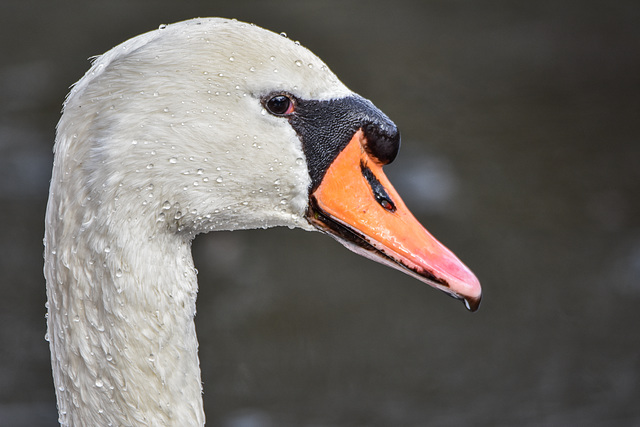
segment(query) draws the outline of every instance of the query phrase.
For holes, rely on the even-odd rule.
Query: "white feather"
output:
[[[190,249],[192,238],[202,231],[282,226],[312,229],[304,217],[307,208],[309,177],[301,143],[286,120],[263,113],[260,98],[273,91],[286,90],[303,99],[328,99],[342,97],[351,93],[314,54],[289,39],[248,24],[222,19],[196,19],[167,26],[131,39],[100,56],[68,96],[57,131],[55,157],[46,220],[45,245],[45,272],[49,302],[48,331],[60,418],[62,425],[204,425],[194,318],[197,282]]]

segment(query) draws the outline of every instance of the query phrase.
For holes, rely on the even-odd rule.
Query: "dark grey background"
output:
[[[285,229],[211,234],[196,238],[194,251],[200,282],[197,322],[208,425],[232,427],[301,426],[640,426],[640,143],[640,3],[633,1],[329,1],[187,1],[47,1],[2,0],[0,11],[0,426],[49,426],[57,423],[45,332],[41,240],[55,126],[67,88],[88,69],[88,58],[157,25],[198,16],[233,16],[288,35],[321,56],[349,87],[370,99],[401,127],[404,147],[387,173],[418,218],[478,274],[486,293],[480,312],[468,314],[461,304],[405,276],[352,254],[324,235]]]

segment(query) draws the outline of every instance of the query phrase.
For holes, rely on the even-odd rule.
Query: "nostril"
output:
[[[383,165],[390,163],[394,160],[398,153],[400,145],[400,134],[396,126],[392,123],[381,123],[369,122],[362,127],[365,134],[367,142],[366,148],[370,155],[371,155]]]

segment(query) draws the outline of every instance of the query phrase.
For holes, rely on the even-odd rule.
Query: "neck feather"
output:
[[[48,333],[61,425],[204,425],[202,394],[194,319],[197,284],[191,253],[191,238],[167,232],[152,234],[139,222],[116,218],[104,219],[97,215],[105,206],[91,210],[91,203],[80,193],[77,197],[85,200],[83,209],[78,203],[69,203],[69,194],[57,194],[52,190],[47,213],[47,227],[45,235],[45,270],[48,298]]]

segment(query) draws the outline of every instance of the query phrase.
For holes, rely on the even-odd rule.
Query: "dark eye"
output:
[[[277,95],[268,99],[265,103],[267,110],[271,113],[275,115],[282,115],[291,114],[294,109],[294,102],[289,96],[285,95]]]

